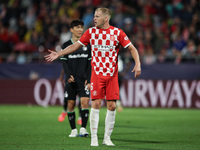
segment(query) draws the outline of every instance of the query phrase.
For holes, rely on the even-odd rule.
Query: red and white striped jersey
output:
[[[90,44],[91,46],[92,54],[92,58],[91,65],[93,70],[97,75],[104,76],[114,76],[118,74],[118,54],[120,45],[124,47],[124,48],[128,47],[131,43],[129,39],[125,33],[121,29],[111,26],[107,29],[101,29],[96,27],[92,27],[87,30],[86,31],[79,40],[78,42],[84,46],[85,45]]]

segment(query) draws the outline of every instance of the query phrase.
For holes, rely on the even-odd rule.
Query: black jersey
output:
[[[72,75],[74,76],[75,82],[88,80],[88,82],[90,82],[91,70],[91,50],[89,45],[86,47],[82,47],[80,48],[76,51],[70,54],[60,57],[60,59],[62,62],[63,68],[66,75],[66,79],[67,81],[71,74]],[[73,44],[72,40],[69,40],[62,45],[62,49],[66,48],[67,47],[72,44]]]

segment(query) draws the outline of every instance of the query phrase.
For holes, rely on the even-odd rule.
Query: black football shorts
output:
[[[77,94],[80,98],[83,97],[89,97],[90,95],[90,91],[86,89],[88,88],[84,86],[84,82],[74,82],[72,83],[66,83],[65,86],[65,91],[64,96],[66,100],[76,100],[76,98]]]

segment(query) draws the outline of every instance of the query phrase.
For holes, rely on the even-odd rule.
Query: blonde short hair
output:
[[[111,17],[111,10],[107,8],[98,8],[94,11],[101,11],[103,14],[108,16],[108,19],[112,18]]]

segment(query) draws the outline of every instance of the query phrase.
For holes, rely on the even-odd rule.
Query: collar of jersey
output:
[[[112,28],[111,24],[110,27],[106,29],[101,29],[103,28],[95,27],[98,29],[103,30],[105,30],[103,31],[108,30]]]
[[[71,40],[72,44],[74,44],[73,39],[72,41],[72,37]]]

